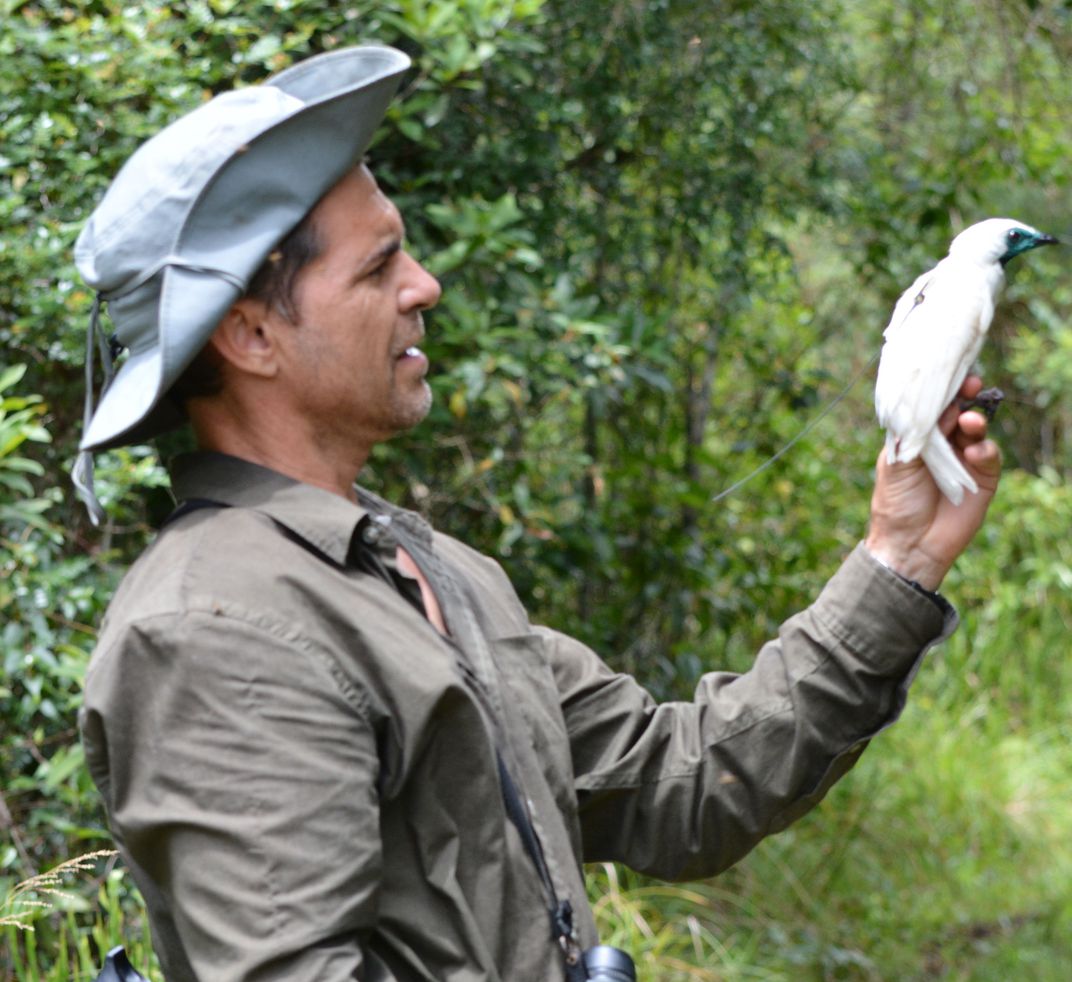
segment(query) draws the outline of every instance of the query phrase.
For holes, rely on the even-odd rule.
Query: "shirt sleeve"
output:
[[[926,650],[953,631],[957,615],[876,562],[861,545],[853,552],[810,607],[788,620],[744,675],[713,671],[701,679],[692,702],[657,704],[630,676],[614,673],[583,645],[553,632],[546,632],[570,741],[585,861],[614,860],[669,880],[712,875],[733,864],[765,836],[782,829],[813,807],[854,763],[870,738],[896,720],[904,706],[907,689]]]
[[[374,921],[381,873],[376,733],[360,697],[337,673],[329,656],[282,624],[233,619],[222,612],[189,612],[133,624],[97,662],[89,679],[82,728],[91,770],[104,796],[115,838],[151,908],[167,914],[154,920],[154,929],[177,937],[153,939],[156,949],[186,963],[163,965],[168,979],[237,982],[277,979],[353,980],[390,978],[362,943]]]

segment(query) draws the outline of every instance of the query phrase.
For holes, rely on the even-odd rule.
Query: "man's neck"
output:
[[[255,430],[223,425],[213,425],[213,421],[191,415],[199,449],[225,453],[270,469],[307,484],[318,487],[356,502],[354,485],[371,449],[351,447],[345,449],[324,446],[316,434],[296,432],[294,427],[280,426],[276,431],[266,425]]]

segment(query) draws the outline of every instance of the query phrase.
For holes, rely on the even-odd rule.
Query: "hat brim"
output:
[[[156,344],[147,352],[131,352],[104,393],[80,444],[82,450],[98,450],[144,441],[183,422],[182,412],[163,396],[213,333],[221,318],[242,293],[232,280],[203,270],[221,270],[246,285],[271,251],[363,156],[393,97],[401,76],[410,64],[408,57],[392,48],[366,47],[333,52],[304,61],[266,82],[306,101],[305,105],[259,134],[220,166],[187,214],[174,251],[183,264],[169,266],[128,298],[135,305],[140,291],[159,291]]]
[[[211,274],[178,267],[167,267],[162,274],[160,309],[161,324],[167,323],[170,330],[161,333],[160,343],[146,351],[130,353],[106,390],[83,437],[81,448],[97,450],[144,442],[183,423],[185,417],[180,407],[165,397],[170,387],[203,346],[202,327],[207,322],[218,323],[241,293],[232,283]]]

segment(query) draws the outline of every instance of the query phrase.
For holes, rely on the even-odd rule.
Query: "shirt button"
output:
[[[366,545],[374,547],[380,545],[384,540],[387,535],[390,518],[385,516],[379,516],[369,521],[362,529],[360,534],[362,540]]]

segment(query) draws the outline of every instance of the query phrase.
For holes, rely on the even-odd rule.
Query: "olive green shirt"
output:
[[[147,902],[157,952],[169,982],[389,980],[543,982],[565,978],[540,880],[502,801],[495,747],[523,792],[559,897],[572,901],[580,945],[597,943],[581,862],[613,859],[669,880],[715,874],[809,809],[854,762],[867,739],[896,718],[924,649],[951,631],[956,616],[856,548],[810,608],[788,620],[743,676],[715,671],[701,678],[693,701],[658,705],[631,677],[614,672],[577,640],[532,624],[499,565],[362,490],[359,505],[232,457],[201,453],[180,460],[172,477],[176,496],[230,504],[193,511],[168,524],[126,576],[109,609],[87,676],[81,724],[87,755],[117,843]],[[441,635],[396,585],[357,567],[355,556],[370,552],[395,576],[394,555],[399,543],[411,554],[436,594],[449,634]]]

